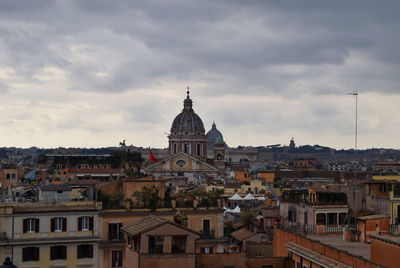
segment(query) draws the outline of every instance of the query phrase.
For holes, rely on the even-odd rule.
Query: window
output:
[[[23,233],[38,233],[39,231],[39,219],[33,218],[28,218],[23,220]]]
[[[189,144],[184,144],[184,151],[185,153],[189,153]]]
[[[288,215],[288,221],[291,222],[296,222],[296,210],[293,208],[289,208]]]
[[[132,240],[133,242],[133,248],[135,252],[139,252],[140,244],[140,236],[135,236],[135,238],[134,236]]]
[[[163,252],[163,245],[164,237],[162,236],[149,236],[149,250],[148,248],[149,254],[162,254]]]
[[[174,150],[173,148],[173,153],[177,153],[177,145],[175,142],[173,145]]]
[[[383,184],[378,185],[380,186],[380,192],[386,192],[386,186],[387,185]]]
[[[177,166],[182,168],[183,167],[186,165],[186,161],[182,160],[178,160],[176,163]]]
[[[22,253],[22,260],[23,262],[30,261],[39,261],[39,247],[25,247],[27,248],[23,248]]]
[[[172,254],[186,253],[186,236],[172,236]]]
[[[203,223],[202,233],[204,237],[209,237],[210,235],[210,219],[203,219],[202,223]]]
[[[51,219],[51,232],[66,232],[67,223],[67,219],[62,217],[56,217]]]
[[[222,158],[222,157],[221,153],[218,153],[217,156],[217,160],[221,160]]]
[[[78,259],[83,258],[93,258],[93,245],[87,244],[83,244],[85,245],[78,245],[77,248],[77,257]]]
[[[6,179],[8,179],[8,181],[11,177],[9,173],[6,174]]]
[[[201,144],[197,143],[199,144],[196,144],[196,153],[199,157],[201,154]]]
[[[78,231],[88,231],[93,230],[93,217],[85,216],[81,216],[83,217],[78,217]]]
[[[122,227],[122,223],[110,223],[109,226],[109,233],[108,231],[109,236],[109,240],[123,240],[123,233],[119,231]]]
[[[65,246],[54,246],[50,247],[51,254],[50,259],[52,260],[63,259],[65,260],[67,256],[67,247]]]
[[[113,250],[112,253],[112,265],[110,266],[115,267],[122,267],[122,251],[120,250]]]
[[[202,247],[201,249],[201,253],[206,254],[212,254],[213,252],[213,247]]]

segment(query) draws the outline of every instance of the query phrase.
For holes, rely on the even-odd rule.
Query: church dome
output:
[[[184,107],[181,113],[176,116],[172,124],[171,130],[171,134],[204,134],[205,130],[203,123],[201,119],[194,111],[192,105],[193,103],[189,96],[189,91],[187,91],[187,96],[184,102]]]
[[[211,149],[214,148],[215,143],[218,142],[223,142],[223,136],[221,132],[220,132],[216,127],[215,121],[212,126],[211,130],[208,131],[206,135],[207,139],[207,148]]]

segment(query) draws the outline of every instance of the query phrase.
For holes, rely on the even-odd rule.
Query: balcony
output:
[[[108,240],[111,241],[124,241],[124,236],[122,232],[118,232],[120,233],[108,233]]]
[[[201,230],[200,233],[202,239],[215,239],[215,230],[206,230],[208,231]]]

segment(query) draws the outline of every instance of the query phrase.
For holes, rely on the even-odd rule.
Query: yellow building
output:
[[[400,176],[392,175],[388,176],[374,176],[372,177],[374,181],[375,180],[390,181],[396,181],[400,182]]]
[[[257,179],[253,179],[255,180],[251,180],[249,184],[242,184],[241,188],[241,192],[244,193],[249,193],[247,192],[256,193],[266,193],[272,191],[272,185],[266,184],[263,180]]]
[[[98,218],[98,210],[101,209],[101,205],[92,201],[84,201],[86,202],[34,203],[12,203],[0,205],[0,230],[2,234],[0,237],[0,258],[4,259],[6,256],[10,256],[17,267],[38,267],[42,268],[61,267],[71,268],[80,267],[98,267],[98,243],[100,240]]]

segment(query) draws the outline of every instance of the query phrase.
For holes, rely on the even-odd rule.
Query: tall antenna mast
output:
[[[355,162],[354,169],[354,196],[353,194],[354,202],[354,209],[355,229],[355,235],[356,241],[358,237],[357,226],[357,216],[356,212],[357,212],[356,208],[357,184],[357,162]],[[355,137],[354,154],[358,153],[357,152],[357,148],[358,128],[358,93],[356,90],[355,92],[349,93],[347,94],[354,96],[355,96]]]

